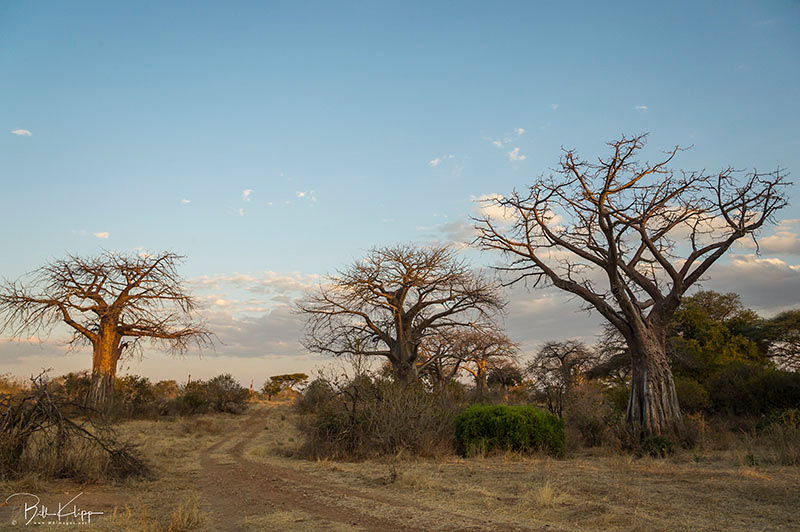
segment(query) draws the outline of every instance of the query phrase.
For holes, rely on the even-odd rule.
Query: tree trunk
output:
[[[418,377],[415,363],[401,362],[393,365],[393,374],[395,382],[408,383],[415,381]]]
[[[102,412],[109,412],[113,405],[117,362],[119,355],[119,339],[112,336],[100,336],[94,345],[91,387],[87,399],[87,405]]]
[[[394,357],[390,359],[392,363],[393,375],[396,382],[409,383],[415,381],[418,377],[418,373],[416,365],[417,355],[417,350],[414,345],[410,345],[405,342],[397,342],[394,351]]]
[[[639,425],[644,434],[669,434],[680,428],[682,420],[673,378],[666,354],[663,335],[648,331],[632,341],[629,346],[632,358],[632,372],[630,396],[625,420],[631,424]]]

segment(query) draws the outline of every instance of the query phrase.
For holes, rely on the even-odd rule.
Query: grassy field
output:
[[[565,460],[511,455],[464,459],[452,456],[437,460],[422,460],[404,456],[361,462],[309,461],[296,457],[302,439],[295,426],[297,415],[289,403],[255,403],[242,415],[209,415],[183,419],[123,422],[118,429],[136,443],[156,474],[155,479],[108,485],[78,485],[65,481],[42,482],[33,477],[0,485],[4,494],[27,492],[37,494],[50,508],[83,492],[76,502],[80,508],[105,512],[82,530],[179,531],[188,530],[317,531],[374,530],[443,531],[528,531],[680,531],[771,531],[800,529],[800,467],[751,464],[747,449],[682,451],[667,459],[637,458],[601,450],[572,451]],[[8,504],[0,513],[0,530],[25,530],[23,523],[11,524],[12,512]],[[39,525],[38,530],[65,530],[65,525]]]

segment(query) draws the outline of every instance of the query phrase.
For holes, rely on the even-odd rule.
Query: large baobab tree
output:
[[[212,335],[202,323],[193,320],[195,303],[184,287],[176,268],[182,257],[170,252],[132,255],[106,252],[96,257],[87,258],[72,256],[51,262],[35,271],[26,278],[13,282],[5,281],[0,288],[0,330],[9,331],[13,337],[25,337],[49,331],[61,321],[72,329],[71,348],[89,344],[93,349],[92,380],[87,403],[99,409],[106,409],[111,405],[118,360],[125,355],[140,351],[144,340],[150,340],[174,353],[184,353],[192,342],[202,347],[211,343]]]
[[[637,155],[645,144],[645,134],[610,142],[611,154],[594,162],[583,160],[572,150],[564,152],[555,176],[541,177],[523,193],[493,199],[494,208],[506,209],[503,221],[486,216],[475,219],[479,233],[476,242],[484,249],[501,251],[509,262],[502,268],[509,276],[508,284],[526,279],[535,286],[551,285],[575,295],[597,311],[617,329],[627,343],[631,357],[632,381],[626,420],[640,424],[645,433],[669,431],[681,424],[681,416],[672,376],[665,351],[666,329],[686,290],[701,279],[738,239],[753,235],[786,203],[783,187],[787,185],[785,172],[751,173],[739,177],[731,167],[718,173],[672,171],[668,166],[680,149],[676,147],[654,164],[638,162]]]
[[[503,308],[498,285],[476,273],[448,247],[416,247],[412,245],[399,245],[394,247],[376,248],[344,270],[330,277],[299,304],[299,310],[307,316],[307,333],[304,344],[312,351],[336,355],[349,354],[385,357],[391,364],[395,378],[403,382],[417,377],[417,364],[423,339],[438,329],[470,325]]]

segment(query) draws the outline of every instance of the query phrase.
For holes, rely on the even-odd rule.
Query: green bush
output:
[[[767,369],[755,364],[738,362],[730,365],[709,380],[706,386],[714,409],[718,412],[739,415],[765,415],[776,409],[800,408],[800,373]]]
[[[296,406],[301,414],[307,414],[315,412],[321,407],[333,399],[337,395],[330,383],[326,379],[318,378],[311,382],[300,397],[296,400]]]
[[[675,377],[675,384],[679,405],[683,411],[693,413],[708,410],[711,406],[711,400],[707,391],[702,385],[692,378],[686,377]]]
[[[480,405],[473,405],[457,416],[455,422],[457,451],[463,455],[472,455],[478,453],[487,453],[497,450],[507,450],[525,452],[545,451],[558,456],[565,455],[565,437],[563,420],[554,415],[530,406]]]
[[[245,409],[249,393],[247,389],[241,386],[231,374],[221,374],[209,380],[206,384],[208,400],[213,408],[218,412],[224,412],[237,414],[242,413]]]

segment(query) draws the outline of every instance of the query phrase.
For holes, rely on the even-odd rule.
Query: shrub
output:
[[[115,397],[113,413],[119,417],[147,417],[154,416],[158,414],[157,406],[155,402],[156,397],[153,387],[148,378],[135,375],[128,375],[117,379],[115,389]]]
[[[603,392],[607,400],[608,405],[616,412],[624,414],[626,412],[630,394],[629,388],[624,384],[616,384],[607,388]]]
[[[800,408],[800,373],[772,370],[751,363],[737,362],[731,364],[708,381],[707,388],[714,409],[718,412],[740,415],[765,415],[775,409]]]
[[[300,413],[305,414],[316,412],[322,406],[326,404],[334,398],[336,394],[330,382],[322,378],[317,378],[310,383],[304,392],[297,400],[296,405]]]
[[[770,426],[777,425],[792,428],[796,430],[800,430],[800,409],[796,408],[790,408],[783,410],[775,410],[760,420],[756,426],[756,431],[761,432]]]
[[[565,455],[565,437],[563,420],[554,415],[530,406],[480,405],[473,405],[457,416],[455,422],[456,448],[461,455],[470,455],[478,453],[487,453],[497,450],[507,450],[525,452],[543,451],[560,456]]]
[[[118,440],[113,430],[95,410],[50,392],[50,386],[43,374],[33,380],[32,388],[15,395],[0,395],[0,478],[15,478],[33,472],[52,478],[72,478],[81,482],[133,476],[148,476],[148,468],[136,455],[134,446]]]
[[[670,455],[674,454],[674,445],[672,441],[659,435],[652,435],[643,439],[637,453],[638,456],[643,456],[647,455],[658,458],[665,458]]]
[[[602,445],[607,438],[608,428],[612,420],[620,415],[611,405],[606,395],[593,383],[587,383],[571,389],[565,401],[565,422],[568,430],[577,430],[584,445],[588,447],[594,447]]]
[[[209,380],[206,385],[207,398],[211,406],[218,412],[224,412],[238,414],[244,412],[249,394],[248,390],[241,386],[231,374],[222,374]]]
[[[442,403],[436,394],[425,391],[419,383],[407,385],[383,379],[376,380],[361,374],[350,381],[331,387],[336,396],[317,404],[313,416],[306,416],[301,422],[300,428],[306,435],[304,453],[314,458],[362,458],[379,455],[392,455],[403,452],[424,456],[433,456],[441,454],[452,448],[452,432],[454,412]],[[319,390],[324,390],[324,385],[318,384]]]
[[[707,391],[702,385],[692,378],[684,377],[676,377],[675,384],[679,405],[684,412],[697,412],[706,410],[711,407],[711,400]]]

